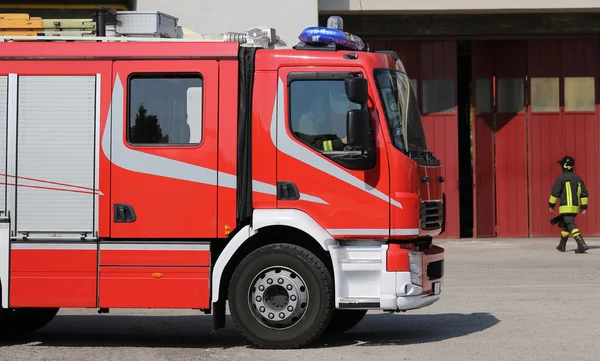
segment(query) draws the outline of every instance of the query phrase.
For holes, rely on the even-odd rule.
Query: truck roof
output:
[[[255,70],[274,70],[281,66],[287,66],[291,67],[296,66],[300,67],[313,66],[354,66],[359,65],[372,68],[394,68],[394,63],[392,58],[385,54],[362,51],[341,50],[333,51],[311,50],[281,49],[277,50],[271,50],[268,52],[259,52],[257,55]]]
[[[89,38],[83,41],[80,37],[79,41],[58,41],[53,39],[49,41],[18,41],[0,42],[0,59],[11,60],[62,60],[85,59],[226,59],[234,59],[238,57],[240,45],[238,42],[207,41],[197,41],[184,39],[160,41],[145,40],[133,41],[129,39],[118,41],[113,38],[109,41],[93,41],[97,38]],[[392,59],[386,55],[361,51],[342,50],[332,51],[288,49],[259,49],[256,62],[256,70],[274,70],[281,66],[321,66],[340,65],[340,62],[350,65],[359,63],[366,66],[377,67],[394,67]]]

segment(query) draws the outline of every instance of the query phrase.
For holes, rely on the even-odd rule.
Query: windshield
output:
[[[377,69],[375,72],[376,81],[378,89],[383,105],[389,131],[395,147],[404,153],[417,155],[424,152],[428,153],[427,148],[426,139],[418,106],[414,91],[410,86],[410,82],[406,74],[402,72],[389,69]]]

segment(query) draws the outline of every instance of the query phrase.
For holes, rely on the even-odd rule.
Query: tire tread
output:
[[[293,343],[282,343],[275,345],[266,345],[259,343],[255,337],[240,326],[235,316],[232,317],[237,328],[245,339],[253,346],[258,348],[279,349],[296,349],[304,347],[314,341],[323,334],[329,324],[333,314],[333,286],[332,277],[326,265],[313,253],[302,247],[293,244],[283,243],[277,243],[264,246],[251,253],[241,261],[232,276],[229,286],[229,295],[233,295],[235,285],[243,272],[246,264],[266,254],[272,254],[275,250],[294,257],[300,257],[311,265],[317,272],[322,281],[326,287],[319,290],[323,299],[322,305],[327,305],[330,309],[328,316],[320,320],[311,334]],[[230,307],[232,302],[233,297],[229,297]]]

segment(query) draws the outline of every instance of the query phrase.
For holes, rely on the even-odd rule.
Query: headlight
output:
[[[419,252],[409,252],[409,259],[411,279],[411,283],[415,285],[422,286],[422,254]]]

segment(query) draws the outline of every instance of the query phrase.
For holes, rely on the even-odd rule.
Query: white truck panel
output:
[[[6,216],[6,184],[8,180],[6,176],[7,173],[6,168],[7,163],[6,162],[7,121],[8,111],[8,76],[0,76],[0,216]]]
[[[55,233],[85,232],[92,233],[94,226],[94,196],[95,180],[96,76],[19,76],[18,98],[17,139],[17,160],[16,231],[20,233],[27,232]]]

